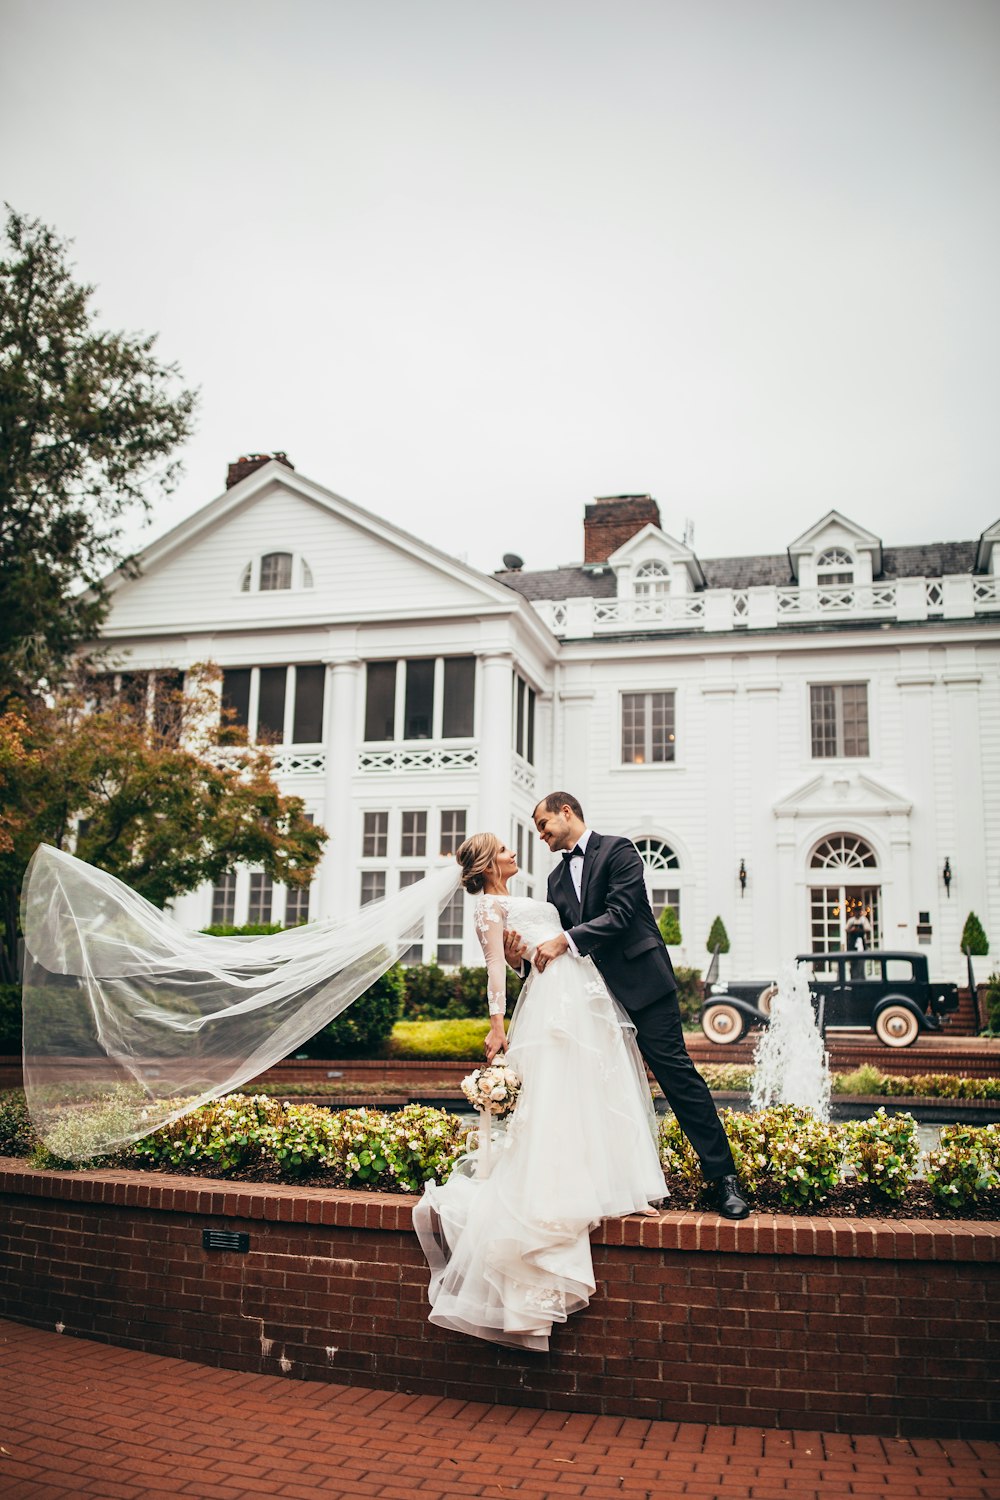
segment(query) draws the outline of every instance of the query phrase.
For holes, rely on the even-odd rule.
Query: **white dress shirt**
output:
[[[591,831],[588,827],[577,841],[576,850],[573,857],[568,861],[571,878],[578,901],[581,899],[583,867],[584,868],[583,853],[591,836]],[[570,950],[574,956],[579,957],[579,952],[571,936],[567,933],[567,940]]]

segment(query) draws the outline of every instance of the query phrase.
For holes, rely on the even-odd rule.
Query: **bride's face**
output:
[[[496,857],[494,867],[497,878],[500,883],[505,883],[515,876],[518,870],[517,858],[513,851],[502,845]]]

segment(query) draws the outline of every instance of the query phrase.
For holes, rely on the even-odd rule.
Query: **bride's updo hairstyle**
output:
[[[477,894],[483,891],[486,879],[495,866],[498,855],[502,847],[502,842],[497,836],[489,833],[481,833],[470,836],[457,850],[456,857],[462,869],[461,881],[466,893]]]

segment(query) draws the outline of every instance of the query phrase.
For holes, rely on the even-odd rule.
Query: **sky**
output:
[[[653,493],[667,531],[679,538],[689,520],[700,557],[779,551],[833,506],[893,544],[976,537],[1000,515],[1000,4],[995,0],[274,0],[0,0],[0,197],[74,241],[72,256],[104,326],[159,333],[158,349],[202,395],[181,485],[131,544],[149,542],[221,492],[230,459],[281,448],[306,476],[486,572],[514,550],[534,569],[581,560],[583,506],[597,494]]]

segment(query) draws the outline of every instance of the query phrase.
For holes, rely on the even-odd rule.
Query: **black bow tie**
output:
[[[583,858],[585,854],[585,850],[578,846],[571,851],[562,851],[562,859],[568,864],[574,858],[578,857]]]

